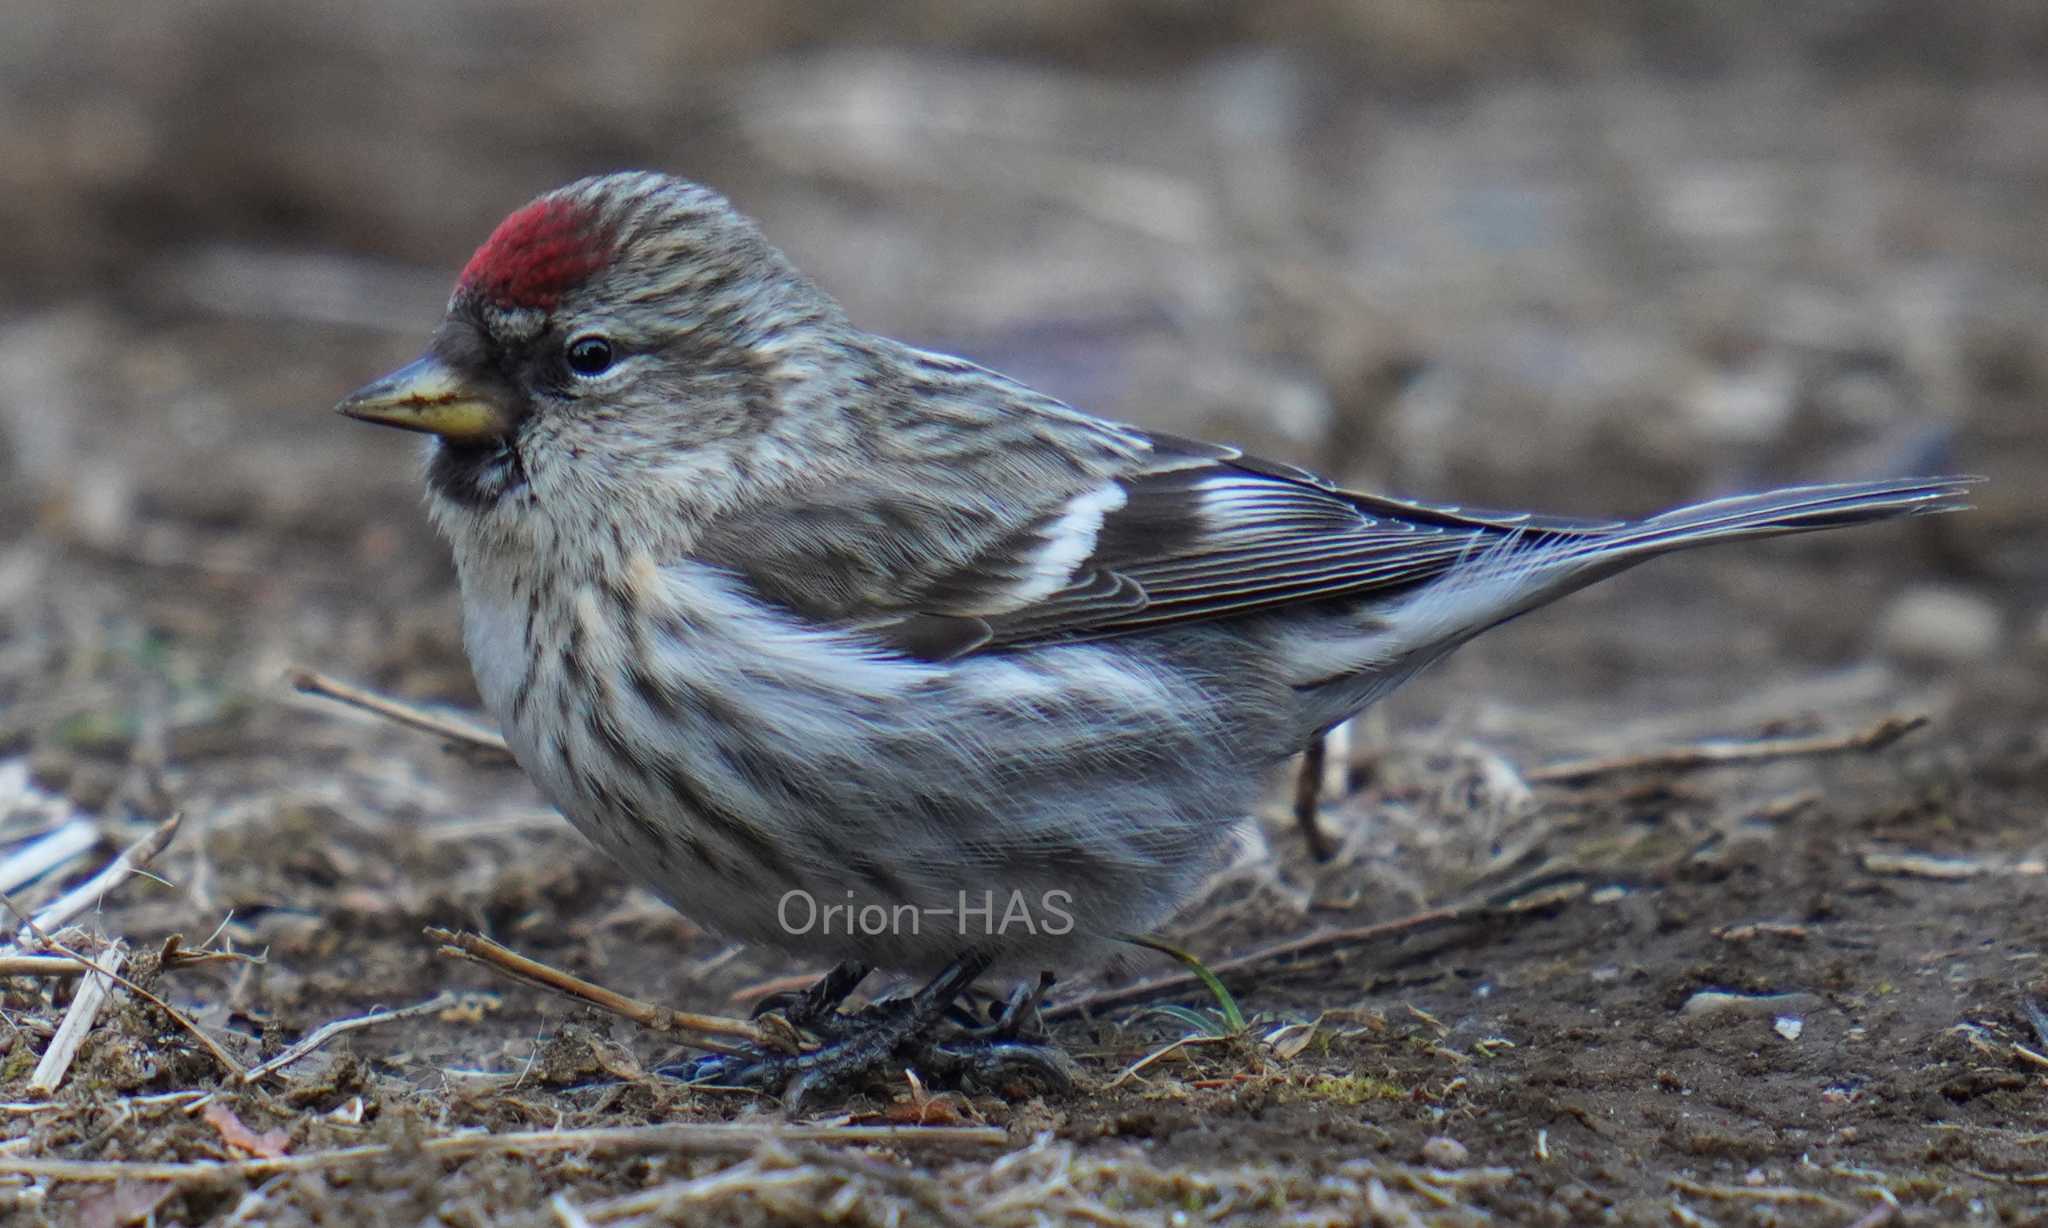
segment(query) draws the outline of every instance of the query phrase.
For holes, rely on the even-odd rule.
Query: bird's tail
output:
[[[1734,541],[1858,525],[1897,518],[1966,509],[1968,492],[1981,478],[1948,476],[1898,479],[1792,487],[1763,493],[1729,497],[1681,507],[1583,539],[1563,556],[1578,554],[1625,566],[1668,551],[1717,542]]]
[[[1412,653],[1433,658],[1483,631],[1659,555],[1695,546],[1813,531],[1963,509],[1974,477],[1933,477],[1805,486],[1719,499],[1678,508],[1645,519],[1614,524],[1519,528],[1497,534],[1427,585],[1394,614],[1395,634],[1382,642],[1381,651],[1397,657]]]
[[[1479,633],[1663,553],[1695,546],[1835,528],[1966,508],[1969,488],[1982,479],[1970,477],[1932,477],[1795,487],[1692,504],[1637,521],[1604,524],[1530,523],[1516,528],[1505,519],[1494,522],[1492,533],[1473,535],[1471,550],[1403,602],[1374,606],[1366,632],[1347,645],[1356,662],[1312,690],[1314,698],[1304,709],[1305,728],[1320,729],[1347,718]],[[1331,658],[1327,653],[1315,658],[1319,669]]]

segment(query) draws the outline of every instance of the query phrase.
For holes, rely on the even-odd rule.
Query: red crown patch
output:
[[[465,265],[458,283],[461,290],[510,308],[550,309],[611,259],[613,242],[597,223],[594,209],[564,200],[542,200],[524,207],[505,218]]]

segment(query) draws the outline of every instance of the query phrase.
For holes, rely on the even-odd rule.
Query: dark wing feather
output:
[[[1609,533],[1617,524],[1481,512],[1402,502],[1343,490],[1303,470],[1242,455],[1236,449],[1153,435],[1150,454],[1110,480],[1116,491],[1073,497],[905,598],[908,610],[863,624],[916,655],[939,658],[1028,643],[1106,637],[1167,624],[1205,620],[1299,602],[1393,590],[1435,577],[1473,551],[1517,532],[1566,537]],[[1047,560],[1057,560],[1065,571],[1047,584]]]

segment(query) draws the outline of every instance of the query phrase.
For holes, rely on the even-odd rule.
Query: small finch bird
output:
[[[1209,870],[1279,764],[1478,633],[1659,553],[1960,508],[1969,479],[1941,477],[1801,487],[1698,504],[1632,522],[1479,513],[1344,490],[1297,468],[1096,418],[977,365],[863,332],[715,192],[669,176],[634,172],[587,179],[545,195],[506,218],[466,265],[426,356],[342,401],[344,415],[429,434],[425,474],[432,519],[451,543],[460,579],[465,644],[483,699],[527,774],[580,831],[680,910],[723,935],[814,957],[935,975],[912,1024],[929,1028],[990,967],[1027,972],[1166,920]]]

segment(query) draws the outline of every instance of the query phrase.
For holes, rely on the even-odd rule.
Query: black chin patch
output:
[[[427,484],[435,494],[472,510],[485,510],[526,487],[527,477],[517,448],[510,442],[463,446],[441,441],[428,465]]]

